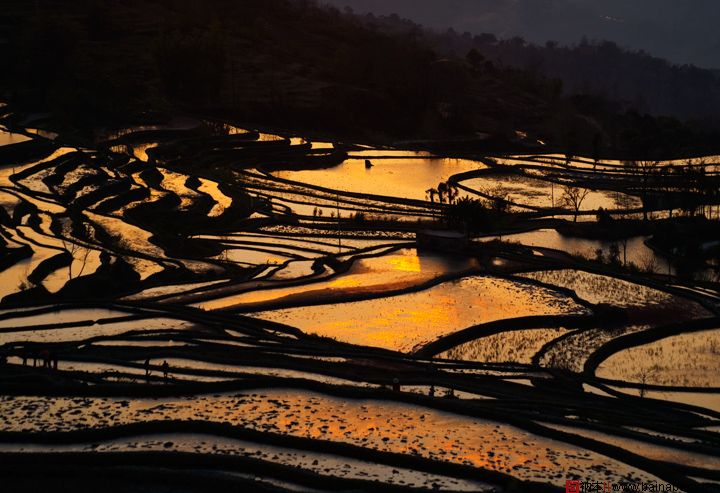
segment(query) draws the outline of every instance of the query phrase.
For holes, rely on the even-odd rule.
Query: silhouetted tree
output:
[[[570,185],[564,185],[561,200],[564,205],[570,207],[574,212],[574,222],[577,222],[578,215],[584,201],[590,192],[590,190],[588,189],[577,187]]]

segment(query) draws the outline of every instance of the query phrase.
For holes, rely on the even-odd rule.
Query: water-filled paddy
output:
[[[98,129],[96,133],[99,139],[112,140],[117,139],[134,133],[151,131],[174,130],[188,130],[196,128],[202,123],[198,120],[191,117],[175,117],[164,123],[153,124],[137,125],[127,127],[111,129]]]
[[[271,390],[248,394],[201,396],[179,399],[156,399],[138,400],[91,398],[59,398],[52,401],[26,397],[12,398],[0,397],[0,430],[69,430],[130,423],[172,419],[192,419],[223,423],[294,436],[341,442],[382,451],[416,455],[437,460],[507,472],[520,479],[548,481],[563,486],[567,477],[584,477],[588,475],[602,479],[617,480],[629,474],[647,480],[656,479],[648,474],[593,452],[535,435],[505,424],[454,415],[422,407],[369,400],[341,399],[308,392],[289,390]]]
[[[101,265],[100,255],[99,251],[86,248],[78,248],[73,256],[73,260],[70,266],[61,268],[56,270],[47,276],[43,282],[43,284],[50,293],[55,293],[61,290],[69,280],[88,275],[92,275]]]
[[[549,329],[539,329],[508,331],[470,341],[455,347],[437,355],[440,358],[451,359],[465,361],[531,364],[534,356],[542,349],[544,345],[566,334],[569,330],[562,328],[553,328]]]
[[[345,478],[377,477],[387,482],[476,491],[486,486],[437,477],[438,486],[415,472],[321,455],[325,441],[485,468],[562,487],[566,478],[655,479],[646,474],[577,445],[560,443],[520,429],[552,420],[555,426],[605,426],[612,435],[616,413],[637,427],[653,412],[672,414],[675,437],[700,432],[717,421],[696,422],[680,412],[612,395],[609,389],[603,397],[583,394],[579,385],[563,385],[555,368],[581,372],[588,357],[607,342],[666,322],[710,316],[698,303],[633,283],[574,271],[562,251],[594,257],[597,247],[608,253],[611,244],[564,238],[548,230],[513,237],[535,246],[533,252],[497,243],[488,264],[466,258],[419,254],[413,249],[416,229],[440,221],[437,187],[455,174],[486,168],[481,162],[441,158],[428,153],[364,147],[335,168],[267,174],[262,165],[307,152],[308,162],[327,155],[310,149],[329,149],[332,145],[267,133],[236,154],[255,134],[231,138],[224,134],[245,132],[228,126],[221,135],[197,135],[189,145],[165,143],[157,158],[163,178],[144,172],[152,142],[84,151],[38,167],[16,184],[9,176],[32,165],[0,170],[4,207],[17,213],[5,219],[2,233],[11,249],[33,242],[36,254],[6,270],[0,280],[24,280],[39,262],[68,248],[55,231],[92,249],[85,269],[94,274],[102,250],[109,255],[97,278],[86,277],[62,295],[108,299],[118,291],[102,290],[122,257],[142,276],[121,297],[133,291],[143,318],[130,317],[132,309],[34,314],[22,310],[0,323],[0,352],[9,356],[2,379],[80,383],[101,382],[108,390],[118,381],[132,391],[163,392],[222,382],[223,389],[283,385],[296,388],[164,399],[94,398],[79,389],[77,398],[0,397],[0,430],[21,430],[27,434],[170,420],[218,423],[259,431],[310,439],[311,452],[270,448],[221,437],[153,434],[153,423],[139,436],[60,446],[28,446],[20,451],[179,451],[213,454],[251,454],[265,460]],[[652,369],[659,384],[717,385],[714,335],[708,348],[699,334],[672,338],[615,354],[597,372],[632,381]],[[562,180],[592,180],[592,163],[577,157],[566,167],[561,156],[526,156],[500,164],[526,164],[527,179],[501,175],[466,182],[481,190],[503,185],[516,203],[542,208],[557,205],[561,193],[546,181],[548,168]],[[344,342],[408,352],[457,331],[486,322],[507,321],[492,328],[506,330],[456,346],[432,363],[370,347],[350,348],[262,322],[279,322]],[[554,286],[571,289],[588,302],[612,304],[630,315],[616,326],[556,328],[545,319],[538,329],[513,330],[513,317],[591,313],[585,304]],[[170,195],[176,194],[196,229],[185,258],[167,257],[188,234],[167,230],[167,224],[128,213],[127,224],[124,213],[146,203],[148,214],[178,214]],[[83,274],[78,254],[71,268],[57,268],[41,281],[50,293],[37,290],[40,307],[55,306],[53,294],[71,277]],[[718,465],[712,457],[691,457],[679,448],[650,449],[653,460],[710,468]],[[21,366],[23,358],[45,347],[60,355],[59,370]],[[714,394],[653,392],[643,396],[713,405]],[[643,455],[642,445],[578,429],[576,434]],[[637,237],[628,243],[628,260],[642,267],[645,261],[659,263]],[[526,279],[482,277],[489,265],[506,273],[566,266],[564,271],[527,274]],[[594,192],[581,209],[616,208],[616,193]],[[628,178],[626,171],[610,162],[601,163],[603,185]],[[715,295],[677,279],[671,284],[711,304]],[[117,133],[197,126],[196,122],[124,129]],[[508,218],[508,229],[532,227],[524,216]],[[487,257],[483,243],[473,241],[471,255]],[[235,169],[221,169],[214,156],[227,156]],[[306,392],[302,388],[324,389],[342,399]],[[401,380],[399,393],[384,387],[395,377]],[[487,415],[515,426],[464,415]],[[599,413],[586,402],[606,405],[607,413]],[[661,288],[661,275],[644,281]],[[162,362],[169,363],[169,378],[163,379]],[[144,360],[148,359],[151,375],[145,379]],[[560,252],[540,252],[542,245]],[[350,148],[338,143],[338,154]],[[384,399],[357,401],[360,396]],[[373,198],[343,192],[373,194]]]
[[[592,303],[604,303],[622,307],[643,306],[650,304],[663,304],[670,303],[675,297],[671,294],[642,285],[632,283],[619,279],[583,271],[564,269],[563,270],[541,271],[522,274],[523,277],[527,277],[541,282],[570,289],[583,299]]]
[[[0,280],[6,282],[0,290],[3,296],[9,294],[26,289],[30,288],[31,284],[25,280],[31,274],[45,261],[61,253],[61,250],[46,247],[31,243],[28,243],[34,252],[31,257],[20,260],[0,275]]]
[[[599,377],[630,382],[667,386],[688,387],[720,387],[720,374],[717,370],[720,366],[720,331],[712,330],[674,336],[651,343],[626,349],[611,356],[600,365],[596,372]]]
[[[198,187],[198,191],[205,193],[211,196],[216,203],[209,213],[208,217],[216,217],[220,215],[232,206],[233,200],[220,191],[218,183],[207,179],[200,179],[201,183],[200,187]]]
[[[329,305],[313,306],[257,313],[257,317],[299,328],[303,331],[355,344],[381,347],[403,351],[410,351],[418,345],[425,344],[450,333],[476,325],[502,319],[534,315],[552,315],[585,313],[586,309],[577,304],[570,298],[553,291],[522,283],[491,277],[469,277],[458,280],[447,282],[419,292],[377,299]]]
[[[147,153],[150,149],[152,149],[158,146],[158,143],[144,143],[140,144],[136,144],[131,146],[133,156],[141,161],[146,162],[150,159]]]
[[[0,444],[0,452],[82,452],[95,454],[109,452],[176,452],[250,457],[314,472],[321,475],[341,478],[374,481],[380,483],[429,488],[439,491],[493,492],[495,487],[478,481],[466,480],[359,460],[347,457],[302,449],[296,449],[257,443],[211,435],[171,433],[171,434],[144,435],[87,444],[40,446],[29,444],[18,445],[8,444]],[[277,486],[283,483],[275,479],[267,482],[260,476],[254,473],[253,478],[256,484],[265,484]]]
[[[123,321],[113,321],[112,318],[124,317],[129,315],[121,312],[111,312],[100,310],[67,310],[72,313],[55,312],[31,317],[3,320],[4,327],[17,328],[17,330],[0,333],[0,344],[29,342],[46,343],[81,341],[94,337],[111,337],[133,331],[180,330],[194,327],[192,323],[180,320],[162,317]],[[13,322],[24,323],[31,319],[41,320],[43,325],[50,326],[44,330],[34,330],[30,327],[13,326]],[[53,323],[64,323],[60,321],[78,323],[77,327],[63,328],[51,328]],[[109,318],[105,323],[99,324],[94,321],[102,318]],[[51,316],[57,317],[54,321]]]
[[[707,317],[711,317],[711,312],[698,303],[689,299],[646,286],[629,282],[624,280],[582,271],[564,269],[564,270],[534,272],[521,275],[547,284],[573,290],[580,298],[595,304],[608,304],[624,309],[630,324],[663,324],[672,321],[688,320]]]
[[[714,411],[720,414],[720,393],[714,392],[672,391],[652,390],[646,390],[634,388],[619,387],[609,386],[622,394],[664,401],[698,407]]]
[[[355,150],[348,153],[352,157],[358,157],[367,158],[374,157],[379,159],[396,158],[426,158],[433,157],[432,153],[425,151],[398,150],[394,149],[366,149],[364,150]]]
[[[571,237],[565,236],[552,229],[542,229],[535,231],[507,235],[500,238],[504,241],[519,243],[528,246],[546,248],[557,250],[589,259],[595,259],[599,249],[605,258],[610,254],[613,242]],[[657,273],[668,273],[669,263],[645,245],[646,237],[635,237],[627,240],[627,245],[622,241],[616,242],[619,250],[619,262],[624,263],[626,259],[628,264],[632,263],[641,269],[647,269],[651,268]]]
[[[553,424],[547,424],[553,428],[562,431],[576,434],[605,443],[611,444],[633,452],[633,453],[659,461],[681,463],[686,464],[693,467],[704,468],[711,470],[720,470],[720,458],[676,449],[643,441],[617,436],[576,427],[561,426]]]
[[[606,343],[618,337],[646,330],[650,327],[646,325],[626,325],[624,326],[606,327],[578,330],[558,339],[544,348],[542,352],[538,353],[538,361],[541,366],[551,368],[559,368],[581,373],[584,369],[587,358]]]
[[[526,176],[511,174],[504,174],[496,176],[491,176],[466,180],[460,183],[465,186],[482,193],[488,193],[492,195],[494,190],[499,188],[508,195],[507,200],[518,205],[540,208],[569,208],[563,202],[563,186],[548,181]],[[588,194],[581,204],[580,211],[596,211],[602,208],[606,210],[623,209],[636,209],[641,207],[641,202],[638,198],[617,192],[589,190]]]
[[[115,310],[103,309],[69,309],[63,310],[59,309],[55,311],[44,311],[44,313],[38,314],[24,315],[22,311],[15,316],[6,316],[0,323],[0,329],[5,329],[10,328],[19,330],[41,325],[71,323],[85,321],[91,321],[128,316],[132,313]]]
[[[303,277],[311,276],[316,273],[314,269],[315,260],[301,260],[299,261],[294,261],[290,262],[283,267],[274,271],[270,277],[271,279],[278,280],[282,280],[295,279]]]
[[[270,376],[279,378],[294,379],[301,379],[310,380],[333,385],[358,385],[367,386],[367,384],[359,384],[353,380],[334,377],[316,373],[272,367],[260,367],[214,363],[196,360],[180,358],[169,358],[161,360],[151,360],[151,364],[157,365],[158,369],[164,361],[167,361],[170,367],[170,373],[173,378],[178,374],[191,373],[195,371],[209,371],[222,373],[229,377],[239,378],[247,375]],[[186,375],[182,378],[191,379],[196,375],[190,376]]]
[[[26,280],[28,275],[32,273],[32,257],[21,260],[17,262],[0,273],[0,298],[3,298],[7,296],[20,291],[26,288],[27,284]]]
[[[284,255],[273,250],[262,250],[235,248],[229,248],[215,258],[218,260],[227,261],[247,266],[264,265],[268,264],[273,265],[279,265],[299,257],[293,255]]]
[[[164,178],[160,186],[164,189],[173,192],[179,197],[181,202],[179,207],[182,211],[192,206],[193,202],[199,198],[199,194],[185,185],[185,184],[189,176],[164,169],[160,170]]]
[[[222,236],[198,236],[197,238],[219,241],[227,245],[244,245],[254,248],[267,249],[281,253],[289,253],[301,255],[306,254],[326,253],[331,254],[343,253],[351,248],[342,239],[336,240],[329,238],[325,241],[302,238],[276,237],[272,236],[238,234],[230,234]]]
[[[207,310],[230,308],[250,308],[246,305],[271,302],[293,302],[298,303],[322,300],[326,303],[330,299],[360,295],[379,294],[386,291],[403,289],[429,281],[443,275],[460,272],[476,267],[476,263],[473,259],[453,258],[431,255],[420,255],[413,249],[406,249],[378,257],[364,258],[355,261],[349,272],[325,281],[298,286],[273,289],[258,290],[201,303],[199,306]]]
[[[153,234],[141,228],[126,222],[122,219],[110,216],[106,216],[87,211],[84,213],[99,227],[103,228],[107,233],[117,240],[122,248],[141,255],[137,257],[133,256],[125,257],[126,260],[140,276],[142,281],[165,269],[161,262],[166,257],[162,248],[156,245],[151,241]],[[152,260],[144,257],[149,256],[156,258]]]
[[[151,299],[151,298],[167,296],[185,293],[197,289],[208,288],[216,284],[228,282],[226,278],[225,280],[209,281],[208,282],[179,284],[163,286],[159,286],[154,288],[150,288],[141,292],[126,297],[126,299],[131,300]]]
[[[387,159],[377,160],[372,168],[365,168],[365,159],[350,159],[333,168],[317,170],[283,171],[272,173],[278,177],[322,187],[351,192],[423,200],[428,200],[427,190],[433,188],[446,181],[453,175],[486,167],[481,162],[458,159],[440,158],[419,158],[417,159]]]
[[[22,134],[14,133],[3,130],[0,129],[0,146],[2,146],[19,143],[31,140],[28,136]]]

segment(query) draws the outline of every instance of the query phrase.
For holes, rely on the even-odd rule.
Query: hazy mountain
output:
[[[591,39],[608,39],[628,48],[641,49],[676,63],[691,63],[703,67],[720,68],[720,32],[717,28],[717,21],[720,17],[720,2],[713,0],[470,0],[320,0],[341,8],[349,6],[358,13],[372,12],[385,15],[395,13],[430,27],[442,29],[452,27],[456,30],[476,33],[489,32],[502,37],[520,36],[537,43],[554,40],[564,44],[578,43],[584,35]]]

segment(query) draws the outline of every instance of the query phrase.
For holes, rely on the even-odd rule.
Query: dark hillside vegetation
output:
[[[481,134],[501,147],[517,141],[515,130],[526,132],[535,144],[537,139],[574,152],[591,152],[601,144],[609,151],[630,153],[639,145],[657,147],[657,152],[666,154],[713,147],[717,139],[671,120],[659,120],[628,112],[628,107],[599,96],[583,99],[563,97],[563,84],[526,68],[505,67],[486,56],[455,56],[413,32],[389,32],[333,9],[320,8],[314,2],[286,0],[132,1],[30,2],[10,0],[0,15],[1,57],[0,84],[17,113],[49,112],[63,124],[84,128],[150,118],[154,112],[185,112],[208,115],[273,127],[377,141],[405,139],[475,139]],[[673,131],[672,149],[662,135]]]
[[[5,46],[3,80],[13,102],[29,110],[46,110],[87,123],[151,109],[181,108],[194,111],[222,111],[238,118],[288,127],[297,126],[393,135],[440,134],[472,130],[475,123],[467,115],[470,108],[486,109],[493,118],[511,112],[519,120],[537,116],[543,99],[514,87],[506,88],[500,76],[476,80],[464,64],[442,64],[431,50],[412,41],[377,33],[330,12],[303,3],[283,0],[244,1],[172,2],[158,0],[147,2],[99,2],[49,3],[37,10],[22,2],[12,2],[4,15]],[[479,94],[480,84],[493,86],[493,94]],[[458,115],[455,105],[463,105],[463,116]]]
[[[381,16],[371,15],[357,16],[346,11],[345,15],[358,20],[370,28],[390,34],[411,36],[424,42],[438,51],[449,56],[463,57],[472,52],[473,59],[513,67],[562,81],[563,95],[590,94],[621,102],[635,110],[684,119],[704,118],[720,114],[720,78],[717,70],[705,69],[686,64],[674,64],[641,50],[630,50],[612,41],[583,38],[579,43],[565,46],[553,41],[538,45],[520,37],[502,38],[492,33],[458,32],[452,29],[437,31],[426,28],[397,15]]]

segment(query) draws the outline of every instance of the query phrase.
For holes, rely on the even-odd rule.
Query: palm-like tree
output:
[[[438,192],[435,188],[431,188],[427,190],[426,191],[426,195],[433,204],[435,201],[435,196],[436,196]]]
[[[459,191],[456,185],[455,185],[449,181],[441,182],[436,189],[438,194],[440,203],[444,203],[447,201],[448,204],[453,204],[456,200],[459,195]]]
[[[439,198],[439,201],[441,204],[445,202],[445,197],[447,190],[447,185],[444,181],[438,185],[437,189]]]
[[[459,194],[459,191],[456,185],[453,184],[448,181],[447,184],[447,189],[448,203],[453,204],[451,203],[455,203]]]

